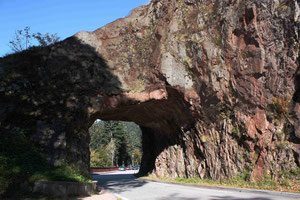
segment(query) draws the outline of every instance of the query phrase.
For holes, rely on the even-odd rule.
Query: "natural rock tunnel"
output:
[[[1,135],[9,134],[16,129],[21,129],[47,154],[49,163],[57,165],[67,162],[78,166],[87,171],[89,166],[89,140],[88,129],[96,119],[133,121],[142,127],[143,153],[141,173],[152,172],[159,176],[185,177],[197,176],[218,179],[235,176],[246,171],[250,173],[252,179],[256,180],[266,174],[276,177],[282,171],[299,167],[299,113],[297,72],[299,52],[298,34],[299,20],[299,6],[297,1],[286,1],[282,5],[270,0],[262,2],[258,0],[232,1],[153,0],[150,4],[136,9],[129,15],[93,32],[81,32],[61,42],[45,48],[33,48],[26,51],[0,58],[0,111]]]
[[[143,156],[140,173],[143,174],[150,172],[154,169],[155,160],[162,152],[164,150],[171,146],[183,144],[179,135],[185,131],[192,128],[194,124],[194,120],[189,112],[189,108],[180,93],[172,88],[166,87],[166,89],[161,89],[148,93],[142,93],[138,95],[135,95],[134,101],[139,100],[139,104],[126,105],[126,106],[93,115],[94,117],[106,120],[112,120],[131,121],[136,123],[142,128],[143,138],[142,136],[143,146]],[[145,99],[151,97],[155,99],[140,102]],[[128,101],[127,97],[125,101]]]
[[[172,88],[166,87],[166,90],[160,89],[150,93],[151,94],[142,93],[134,98],[135,102],[139,98],[146,99],[148,95],[155,97],[155,99],[145,102],[123,106],[119,108],[98,113],[95,113],[92,118],[93,122],[94,117],[105,120],[117,120],[134,122],[140,126],[142,130],[143,158],[142,159],[140,174],[143,175],[152,172],[155,168],[155,162],[159,155],[166,149],[176,146],[183,146],[185,142],[181,139],[183,134],[194,126],[194,121],[189,111],[189,109],[181,94]],[[180,170],[180,173],[184,173],[184,166],[181,165],[182,169],[174,170],[174,173],[179,173],[178,170]],[[113,103],[120,102],[122,97],[117,100],[113,99]],[[127,97],[125,101],[128,101]],[[175,151],[174,153],[179,153]]]

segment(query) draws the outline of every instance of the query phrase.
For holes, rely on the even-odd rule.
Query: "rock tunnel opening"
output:
[[[141,149],[142,154],[140,166],[139,175],[145,175],[151,173],[157,173],[160,175],[172,173],[173,172],[165,172],[174,169],[167,166],[161,166],[162,163],[176,162],[176,160],[184,160],[185,144],[184,139],[185,135],[184,134],[194,127],[194,121],[188,108],[188,105],[181,94],[176,90],[167,86],[166,91],[169,97],[158,100],[152,100],[140,103],[118,107],[104,112],[95,113],[92,117],[92,122],[96,119],[100,119],[107,122],[117,121],[128,122],[132,122],[139,126],[141,131]],[[175,167],[175,173],[182,173],[183,177],[186,174],[185,169],[180,169],[179,165]],[[175,154],[180,157],[171,161],[164,160],[170,158],[170,154]],[[119,165],[124,164],[128,164],[127,161],[121,159],[115,163]],[[185,165],[185,162],[180,164]],[[176,172],[178,170],[181,172]]]
[[[105,121],[97,119],[89,129],[90,141],[90,165],[93,170],[107,170],[114,169],[118,167],[123,170],[126,168],[138,170],[141,161],[142,153],[141,137],[142,133],[140,127],[136,124],[132,122],[116,121]]]

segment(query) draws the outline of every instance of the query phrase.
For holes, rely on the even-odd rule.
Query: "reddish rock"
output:
[[[154,0],[148,5],[133,10],[129,16],[115,21],[93,32],[81,32],[61,42],[45,48],[36,48],[0,59],[0,111],[1,133],[8,134],[16,127],[26,129],[34,142],[40,144],[50,163],[58,165],[63,161],[81,166],[87,170],[89,166],[89,142],[88,129],[95,119],[133,121],[140,125],[143,131],[143,155],[141,173],[153,173],[159,176],[184,177],[198,176],[219,179],[235,176],[246,171],[250,172],[253,180],[258,180],[266,171],[278,177],[278,171],[289,170],[299,166],[299,152],[295,147],[299,142],[299,128],[300,76],[298,71],[299,59],[299,20],[298,3],[294,0],[284,2],[251,0],[237,1],[228,0],[220,1],[201,1]]]

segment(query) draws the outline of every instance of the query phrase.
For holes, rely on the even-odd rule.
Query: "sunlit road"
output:
[[[130,171],[120,172],[118,171],[116,172],[93,174],[94,179],[99,181],[98,183],[103,187],[111,192],[120,196],[124,200],[193,200],[289,200],[296,199],[300,200],[300,194],[285,193],[277,192],[261,191],[251,190],[229,189],[210,188],[200,187],[187,186],[171,184],[162,183],[139,180],[133,175],[134,171]]]

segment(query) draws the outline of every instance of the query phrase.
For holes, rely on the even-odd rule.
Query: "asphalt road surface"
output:
[[[295,199],[300,200],[300,194],[276,192],[264,191],[257,190],[237,189],[227,189],[219,188],[186,186],[174,184],[161,183],[157,182],[145,181],[138,179],[133,175],[137,171],[127,171],[121,172],[118,171],[114,172],[93,174],[94,179],[98,181],[98,184],[105,189],[113,193],[123,200],[291,200]]]

